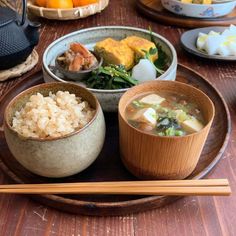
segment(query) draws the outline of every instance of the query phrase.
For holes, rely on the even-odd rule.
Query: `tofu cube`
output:
[[[163,98],[156,94],[152,94],[148,95],[144,97],[139,101],[142,103],[143,103],[151,105],[158,105],[162,103],[164,100],[165,102],[165,98]]]
[[[196,119],[195,118],[191,118],[191,119],[186,120],[180,124],[182,125],[182,126],[187,132],[192,133],[200,131],[204,127],[202,123]]]
[[[146,123],[152,126],[155,126],[157,122],[157,115],[156,111],[152,108],[145,108],[140,110],[133,116],[132,120],[134,121],[141,122],[142,122]]]

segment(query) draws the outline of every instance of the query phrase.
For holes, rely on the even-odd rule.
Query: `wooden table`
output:
[[[209,61],[194,57],[184,52],[180,47],[180,36],[184,31],[184,29],[161,25],[144,17],[137,12],[135,6],[135,0],[111,0],[109,7],[99,15],[93,16],[83,20],[62,22],[43,20],[39,20],[42,24],[40,35],[40,42],[37,49],[40,56],[40,60],[36,68],[23,77],[6,82],[0,84],[0,96],[4,95],[9,88],[26,76],[32,74],[41,68],[41,63],[42,55],[47,46],[54,40],[64,35],[73,31],[88,27],[106,25],[123,25],[139,27],[146,29],[151,26],[154,31],[169,39],[176,48],[179,62],[191,67],[205,76],[212,84],[216,86],[223,95],[230,109],[233,127],[231,138],[228,146],[221,161],[208,177],[213,178],[229,178],[233,192],[231,197],[186,197],[170,205],[163,208],[142,213],[118,217],[92,217],[67,214],[44,206],[34,202],[25,196],[13,195],[0,195],[0,236],[20,235],[24,236],[53,235],[63,235],[67,236],[78,235],[119,235],[123,236],[130,235],[163,235],[196,235],[200,236],[205,235],[213,236],[224,235],[236,235],[236,197],[235,193],[236,189],[236,159],[234,158],[236,151],[236,62],[219,62]],[[8,183],[8,179],[0,172],[0,183]]]

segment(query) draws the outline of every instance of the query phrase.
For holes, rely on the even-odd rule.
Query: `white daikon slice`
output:
[[[138,80],[139,82],[143,82],[153,80],[157,79],[156,78],[156,70],[154,65],[147,59],[141,59],[137,65],[133,67],[132,72],[132,78]]]

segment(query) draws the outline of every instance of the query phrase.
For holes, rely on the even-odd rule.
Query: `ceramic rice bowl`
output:
[[[14,98],[8,105],[5,111],[4,118],[4,131],[7,143],[12,154],[20,164],[33,173],[46,177],[51,177],[55,178],[62,177],[66,177],[81,172],[93,163],[101,151],[104,142],[105,134],[105,123],[102,110],[95,96],[86,89],[80,86],[72,84],[54,83],[49,83],[47,84],[41,84],[24,91]],[[95,115],[89,123],[82,128],[66,135],[56,138],[26,138],[21,136],[12,128],[11,123],[16,111],[19,111],[29,99],[30,96],[39,92],[47,97],[50,91],[54,93],[58,91],[67,91],[81,97],[88,102],[95,111]]]

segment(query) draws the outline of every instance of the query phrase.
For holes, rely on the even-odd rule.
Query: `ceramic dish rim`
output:
[[[46,58],[50,49],[52,48],[58,43],[77,34],[89,32],[90,31],[108,29],[118,29],[131,30],[145,33],[149,33],[149,31],[141,28],[135,27],[117,25],[115,26],[110,25],[108,26],[102,26],[86,28],[81,30],[75,31],[71,33],[65,35],[52,42],[46,49],[44,52],[43,57],[43,62],[42,64],[43,68],[50,76],[52,78],[55,80],[62,82],[68,82],[63,79],[60,78],[53,73],[52,72],[46,64]],[[158,38],[164,43],[168,46],[172,55],[172,60],[168,68],[164,73],[164,74],[168,74],[177,64],[177,55],[176,51],[174,47],[170,42],[169,40],[162,36],[154,32],[153,31],[153,35]],[[88,88],[86,87],[89,91],[99,93],[122,93],[128,90],[130,88],[116,89],[112,90],[104,89],[98,89]],[[162,76],[164,75],[162,73],[162,75],[156,78],[157,79]]]

